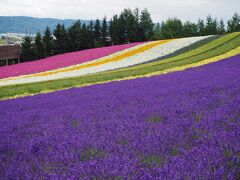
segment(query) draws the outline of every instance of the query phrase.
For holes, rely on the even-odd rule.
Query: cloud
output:
[[[105,15],[109,17],[120,12],[124,8],[133,8],[138,7],[141,9],[148,8],[152,15],[154,21],[160,21],[165,19],[169,17],[178,17],[184,20],[191,20],[195,21],[199,18],[205,18],[209,14],[219,18],[229,19],[232,16],[234,12],[239,12],[240,2],[239,0],[170,0],[113,0],[60,0],[62,1],[56,0],[20,0],[1,0],[0,3],[1,10],[0,15],[7,16],[23,16],[46,17],[51,17],[64,19],[68,18],[81,19],[92,19],[101,18]]]

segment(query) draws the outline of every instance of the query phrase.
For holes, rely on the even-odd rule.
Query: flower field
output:
[[[155,41],[92,49],[55,56],[41,60],[0,68],[0,179],[172,179],[240,179],[240,50],[240,32],[218,36],[207,36]]]
[[[171,40],[154,41],[141,44],[112,54],[104,57],[76,65],[44,72],[27,75],[6,78],[0,79],[0,99],[11,98],[55,91],[57,90],[96,84],[135,78],[152,76],[186,69],[221,60],[235,55],[240,54],[240,33],[236,32],[222,36],[216,36],[192,38],[186,38]]]
[[[99,72],[117,69],[132,66],[143,63],[149,62],[163,57],[171,54],[183,48],[191,45],[199,41],[200,41],[208,38],[212,36],[205,36],[201,37],[184,38],[173,40],[165,40],[145,43],[142,45],[137,46],[133,48],[130,48],[122,52],[113,54],[112,55],[77,65],[45,72],[28,75],[24,76],[16,77],[0,80],[0,86],[27,83],[37,82],[51,80],[81,76],[89,74],[93,74]]]
[[[183,71],[157,76],[79,88],[77,88],[29,97],[0,101],[1,116],[0,121],[1,128],[0,135],[0,177],[7,179],[66,179],[70,178],[77,179],[173,179],[239,179],[240,149],[240,81],[239,77],[240,61],[240,55],[236,55],[225,60]]]
[[[14,76],[18,76],[23,75],[36,73],[46,71],[52,70],[57,68],[61,68],[85,62],[103,57],[132,47],[142,44],[143,43],[134,43],[130,44],[122,45],[106,47],[98,48],[87,50],[80,51],[71,53],[67,53],[62,55],[58,55],[47,58],[41,60],[30,62],[18,64],[10,66],[0,67],[0,79]]]

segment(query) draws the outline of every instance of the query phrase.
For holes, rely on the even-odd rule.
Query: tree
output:
[[[137,33],[136,31],[137,35],[137,40],[135,41],[139,41],[137,42],[141,41],[141,34],[140,19],[140,13],[139,8],[135,8],[133,12],[135,19],[135,20],[137,27]]]
[[[45,29],[44,35],[42,39],[45,51],[45,54],[47,57],[53,55],[53,51],[54,47],[53,49],[54,44],[53,43],[53,39],[51,31],[49,27],[47,25],[46,31]]]
[[[81,34],[82,32],[81,23],[78,19],[78,21],[76,21],[73,25],[68,28],[68,47],[69,51],[78,51],[82,49],[83,49],[82,38]]]
[[[31,38],[27,36],[27,37],[24,38],[22,43],[21,46],[21,60],[22,62],[29,61],[33,60],[34,58],[34,53],[33,49],[32,42]]]
[[[101,39],[101,26],[100,21],[101,20],[97,19],[94,26],[94,38],[96,48],[97,47],[101,45],[99,44]]]
[[[197,36],[198,32],[198,29],[196,24],[189,21],[188,21],[184,23],[183,28],[183,35],[184,37],[188,37]]]
[[[126,27],[125,22],[126,24],[125,20],[124,15],[125,14],[121,13],[118,19],[118,25],[119,31],[118,29],[119,36],[119,40],[121,45],[122,44],[127,43],[126,34]]]
[[[57,25],[55,29],[53,34],[55,37],[56,38],[55,43],[55,51],[54,49],[55,54],[59,54],[67,52],[69,48],[67,42],[68,44],[67,39],[67,31],[64,25],[58,24]]]
[[[124,30],[125,33],[124,34],[125,37],[124,38],[126,43],[132,42],[136,42],[138,39],[138,27],[139,29],[138,24],[139,26],[138,22],[138,18],[139,20],[137,9],[134,16],[134,14],[131,9],[124,9],[122,13],[121,14],[122,17],[125,23],[123,24],[125,25]]]
[[[183,25],[180,19],[174,18],[170,18],[172,19],[169,19],[165,22],[162,23],[162,37],[165,39],[174,38],[178,38],[183,37]]]
[[[91,47],[90,33],[85,23],[82,25],[81,36],[81,49],[87,49]]]
[[[107,20],[106,16],[105,16],[102,21],[101,32],[100,30],[101,34],[101,37],[100,35],[101,39],[101,46],[108,46],[109,42],[108,41],[109,36],[108,27]]]
[[[201,36],[203,36],[204,35],[205,27],[204,21],[202,19],[198,19],[197,27],[198,31],[198,35]]]
[[[162,34],[161,27],[160,23],[157,23],[154,27],[154,40],[158,40],[162,38]]]
[[[210,14],[209,16],[207,16],[206,20],[206,24],[204,32],[204,35],[212,35],[217,34],[218,30],[217,29],[218,25],[217,20],[212,18]]]
[[[221,19],[218,25],[218,34],[222,34],[221,35],[225,33],[225,25],[223,19]]]
[[[118,15],[114,15],[112,19],[110,19],[109,24],[109,33],[112,44],[113,44],[115,45],[120,44],[120,33],[119,24],[119,20]]]
[[[154,32],[153,30],[154,26],[153,22],[151,18],[151,16],[147,9],[145,9],[141,12],[140,19],[140,28],[141,36],[141,40],[145,41],[147,40],[151,40],[153,38]]]
[[[238,13],[235,13],[232,18],[233,19],[230,19],[227,23],[228,26],[227,29],[228,32],[235,32],[240,31],[240,17]]]
[[[35,37],[34,41],[33,50],[34,48],[35,59],[40,59],[45,57],[45,51],[44,46],[42,41],[42,37],[40,33],[38,32]]]
[[[92,19],[87,27],[89,34],[89,43],[91,48],[95,47],[94,46],[94,25]]]

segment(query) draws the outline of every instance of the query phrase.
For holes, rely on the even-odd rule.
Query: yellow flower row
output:
[[[103,81],[94,83],[89,83],[73,86],[76,87],[82,87],[99,84],[103,84],[111,82],[116,81],[130,80],[138,78],[146,78],[163,74],[165,74],[178,71],[182,71],[187,69],[202,66],[211,63],[216,62],[222,60],[226,58],[232,57],[232,56],[240,54],[240,46],[228,52],[221,55],[217,56],[198,62],[186,65],[176,67],[167,69],[160,71],[143,75],[132,76],[124,78],[120,78],[112,80]],[[11,96],[13,97],[3,98],[6,99],[10,99],[28,96],[32,96],[38,94],[44,94],[60,90],[64,90],[69,89],[74,87],[69,87],[67,88],[63,88],[56,90],[44,90],[38,93],[26,93],[21,95]]]
[[[83,69],[84,68],[92,67],[104,64],[111,62],[118,61],[128,57],[133,56],[137,54],[142,53],[152,48],[157,46],[171,41],[172,40],[163,40],[161,41],[157,41],[150,44],[148,44],[139,48],[133,50],[122,54],[117,55],[117,56],[105,59],[101,61],[95,62],[94,62],[87,64],[77,66],[63,69],[57,70],[53,72],[48,72],[37,74],[32,75],[34,76],[45,76],[59,73],[66,72]]]

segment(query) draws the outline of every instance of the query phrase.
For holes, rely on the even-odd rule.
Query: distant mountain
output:
[[[0,33],[23,33],[23,34],[27,33],[25,32],[34,34],[39,31],[39,32],[43,33],[46,27],[48,26],[53,30],[57,24],[58,23],[64,24],[68,28],[71,24],[77,20],[71,19],[67,19],[63,20],[50,18],[40,18],[21,16],[0,16]],[[85,20],[79,20],[83,23],[89,23],[89,21]]]

